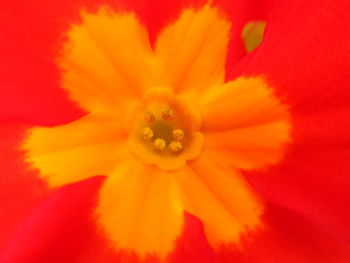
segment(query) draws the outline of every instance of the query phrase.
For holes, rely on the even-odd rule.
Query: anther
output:
[[[143,135],[144,139],[148,139],[148,140],[152,138],[154,135],[154,134],[153,130],[149,127],[145,127],[143,130]]]
[[[157,150],[161,151],[165,149],[166,147],[166,143],[164,139],[158,138],[154,140],[154,145]]]
[[[173,140],[176,141],[180,141],[184,139],[184,131],[180,129],[176,129],[172,131]]]
[[[149,123],[153,122],[155,120],[155,116],[152,112],[148,111],[147,111],[144,116],[145,121]]]
[[[161,115],[164,120],[168,121],[172,120],[173,116],[173,114],[171,110],[169,109],[162,111]]]
[[[171,151],[175,153],[176,153],[182,150],[183,148],[182,144],[180,142],[176,141],[171,141],[173,142],[170,142],[169,146],[168,146],[170,150]]]

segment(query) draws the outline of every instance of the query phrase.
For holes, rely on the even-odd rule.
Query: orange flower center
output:
[[[200,115],[186,98],[174,95],[171,90],[161,88],[157,89],[151,89],[144,97],[142,102],[137,102],[130,105],[125,122],[125,128],[126,132],[129,137],[129,146],[138,157],[147,164],[155,164],[160,168],[166,170],[173,170],[181,167],[189,160],[193,159],[198,156],[201,150],[203,141],[203,134],[199,131],[201,123]]]

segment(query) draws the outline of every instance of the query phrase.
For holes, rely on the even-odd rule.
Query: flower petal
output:
[[[242,32],[244,28],[248,22],[260,20],[260,21],[264,21],[267,19],[268,9],[268,1],[264,0],[213,0],[212,2],[214,6],[224,10],[229,17],[232,22],[232,27],[230,32],[231,38],[229,43],[227,56],[226,59],[226,77],[230,76],[236,65],[247,53],[244,43],[242,39]]]
[[[325,149],[315,146],[308,148],[303,145],[292,149],[290,154],[286,156],[285,161],[276,167],[263,172],[246,173],[248,180],[266,197],[286,207],[300,212],[305,216],[310,219],[325,231],[331,235],[335,235],[343,240],[349,240],[349,222],[350,214],[349,209],[343,209],[347,207],[350,201],[349,194],[349,166],[347,161],[350,155],[350,150],[335,148]]]
[[[182,235],[178,238],[176,242],[176,246],[173,252],[169,255],[167,262],[172,263],[191,263],[195,262],[208,263],[219,263],[218,258],[214,251],[208,242],[206,238],[202,222],[197,218],[190,214],[185,213],[184,225]]]
[[[37,123],[53,123],[62,121],[79,116],[82,113],[68,101],[63,91],[59,88],[60,80],[59,72],[55,62],[59,52],[59,46],[61,42],[62,33],[68,28],[71,21],[77,19],[79,14],[74,11],[82,4],[77,1],[67,4],[66,2],[40,1],[32,2],[25,0],[2,3],[1,10],[1,26],[0,56],[2,61],[1,66],[1,92],[2,96],[0,97],[1,115],[10,118],[22,118],[30,120]]]
[[[27,160],[32,166],[32,168],[40,170],[40,176],[47,179],[50,186],[55,187],[82,180],[95,175],[105,175],[112,171],[116,165],[128,155],[124,154],[128,152],[124,136],[122,130],[120,120],[113,118],[108,118],[104,116],[87,115],[77,120],[68,124],[55,127],[36,127],[31,129],[23,149],[27,151]]]
[[[225,74],[224,69],[226,58],[227,47],[229,39],[230,22],[223,17],[219,10],[208,6],[208,5],[199,10],[188,9],[183,12],[178,20],[173,24],[164,29],[158,38],[155,49],[156,56],[160,63],[161,74],[159,86],[169,86],[177,91],[196,89],[199,91],[211,86],[219,84],[223,82]]]
[[[298,214],[287,209],[272,204],[268,204],[262,219],[264,227],[254,231],[250,231],[242,235],[241,240],[241,246],[238,247],[234,244],[223,246],[218,254],[222,263],[228,263],[233,262],[242,263],[280,262],[287,263],[327,263],[331,262],[344,263],[348,262],[350,255],[350,248],[349,244],[344,244],[321,232],[313,225]]]
[[[288,122],[289,116],[287,107],[280,102],[276,97],[272,89],[262,77],[249,78],[241,77],[222,85],[212,87],[203,93],[198,103],[199,110],[202,117],[203,125],[203,131],[222,131],[251,126],[265,124],[271,122],[283,121]]]
[[[264,74],[275,89],[277,94],[289,105],[292,117],[293,135],[294,146],[286,158],[284,163],[274,169],[261,173],[247,173],[248,178],[256,188],[267,197],[280,204],[301,213],[308,218],[312,220],[325,231],[340,238],[349,240],[350,234],[350,214],[349,209],[344,209],[350,202],[349,190],[350,186],[349,139],[350,125],[349,121],[350,81],[349,69],[350,65],[350,41],[349,37],[350,19],[348,11],[350,6],[348,1],[298,1],[272,1],[268,26],[264,41],[256,52],[252,52],[240,66],[235,75],[257,76]]]
[[[141,97],[145,89],[150,87],[152,82],[151,65],[152,51],[149,43],[147,31],[144,28],[133,14],[114,14],[110,9],[102,8],[95,14],[82,12],[82,22],[78,25],[73,25],[68,33],[68,37],[63,54],[58,63],[62,71],[62,87],[67,90],[71,98],[88,112],[98,112],[116,108],[120,111],[120,107],[128,100],[132,99],[138,96]]]
[[[291,129],[289,113],[287,107],[280,102],[273,93],[273,91],[262,77],[248,78],[241,77],[235,80],[219,86],[210,89],[204,93],[198,103],[202,118],[203,123],[202,128],[205,133],[205,142],[203,151],[205,151],[213,158],[220,162],[224,159],[227,164],[231,164],[233,168],[245,169],[249,170],[256,169],[261,169],[277,163],[282,160],[285,154],[286,146],[291,143]]]
[[[19,146],[25,136],[26,126],[22,124],[14,123],[2,123],[0,127],[0,185],[0,223],[1,227],[0,242],[0,251],[7,242],[17,226],[27,215],[42,199],[46,197],[49,191],[45,183],[37,177],[33,171],[28,171],[28,167],[23,161],[24,157],[24,153],[19,150]]]
[[[0,262],[9,263],[16,262],[20,263],[53,262],[107,262],[98,260],[90,261],[92,256],[97,258],[93,253],[89,256],[89,252],[98,251],[97,256],[104,254],[106,260],[111,254],[103,239],[99,239],[97,234],[94,234],[96,230],[91,216],[92,210],[96,204],[96,193],[98,189],[103,181],[103,177],[95,177],[79,183],[72,185],[65,186],[54,193],[32,211],[32,212],[18,228],[11,241],[1,255]],[[86,261],[79,261],[86,256]],[[112,256],[108,259],[112,260]]]
[[[290,135],[289,137],[290,128],[287,122],[281,121],[277,121],[261,125],[238,128],[223,132],[207,132],[205,138],[205,143],[203,151],[211,156],[211,158],[223,163],[229,164],[234,168],[248,170],[262,169],[278,163],[284,159],[285,149],[290,141]]]
[[[245,232],[248,228],[253,228],[260,225],[260,215],[263,209],[263,205],[244,180],[239,172],[227,167],[219,166],[206,156],[202,156],[201,158],[191,163],[190,167],[186,167],[183,171],[179,171],[174,174],[178,181],[182,198],[186,211],[201,219],[204,225],[205,232],[209,242],[215,248],[219,248],[220,244],[234,242],[239,244],[240,234]]]
[[[131,159],[120,165],[114,172],[112,172],[101,189],[98,207],[96,212],[98,217],[98,222],[111,242],[115,249],[124,250],[130,253],[135,253],[139,258],[143,259],[149,256],[155,256],[159,258],[164,258],[174,249],[175,241],[180,234],[183,222],[183,209],[176,192],[174,186],[173,178],[167,173],[149,166],[145,166],[137,160]]]

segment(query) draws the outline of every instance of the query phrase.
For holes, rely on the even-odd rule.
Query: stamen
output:
[[[173,116],[173,112],[169,109],[162,111],[161,115],[164,120],[168,121],[172,120]]]
[[[156,140],[155,138],[154,144],[155,148],[160,151],[164,150],[166,146],[166,143],[164,139],[158,138]]]
[[[184,139],[184,131],[180,129],[176,129],[172,131],[173,140],[176,141],[180,141]]]
[[[153,122],[154,120],[155,122],[155,116],[152,112],[148,111],[147,111],[144,116],[145,121],[149,123]]]
[[[180,144],[182,143],[177,141],[173,141],[169,144],[168,148],[169,146],[170,151],[174,152],[175,153],[176,153],[182,150],[183,148],[182,144]]]
[[[143,135],[144,139],[148,139],[148,140],[152,138],[154,135],[154,134],[153,130],[149,127],[145,127],[143,130]]]

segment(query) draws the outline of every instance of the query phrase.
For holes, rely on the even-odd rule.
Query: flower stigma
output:
[[[143,130],[143,134],[144,138],[149,140],[150,139],[154,136],[154,134],[153,130],[149,127],[145,127]]]
[[[166,144],[165,140],[161,138],[158,138],[154,140],[154,146],[157,150],[161,151],[165,149],[166,148]]]
[[[183,146],[182,146],[181,142],[176,141],[172,141],[169,145],[170,152],[171,151],[175,153],[176,153],[182,150]]]
[[[151,112],[146,112],[144,118],[146,122],[151,123],[155,120],[155,117],[153,113]]]
[[[175,129],[173,130],[166,125],[162,124],[156,122],[153,126],[153,128],[147,126],[143,130],[143,135],[144,139],[149,140],[154,138],[154,133],[153,129],[155,130],[157,135],[158,134],[165,137],[156,137],[153,142],[154,142],[154,146],[157,150],[162,151],[168,146],[169,151],[172,153],[178,153],[184,148],[181,142],[184,138],[184,131],[181,129]],[[162,120],[160,121],[171,121],[173,117],[172,110],[168,109],[161,112]],[[150,116],[152,116],[152,121],[153,123],[156,119],[155,115],[152,112],[148,111],[145,114],[145,121],[150,123]],[[172,141],[168,142],[170,137],[172,137]]]
[[[183,130],[179,129],[175,129],[177,130],[173,130],[172,134],[173,136],[173,140],[176,141],[182,141],[184,138],[184,134]]]
[[[187,161],[195,158],[200,154],[202,146],[203,136],[200,130],[200,116],[185,97],[177,96],[169,89],[163,88],[156,88],[147,93],[141,102],[137,102],[131,106],[127,115],[126,124],[126,132],[129,138],[129,145],[132,150],[140,159],[149,164],[155,164],[160,168],[166,170],[175,170],[182,167]]]
[[[165,109],[167,110],[162,111],[161,115],[164,120],[167,121],[168,121],[172,120],[173,116],[173,114],[171,110],[169,109]]]

